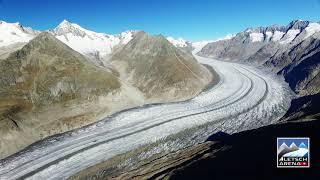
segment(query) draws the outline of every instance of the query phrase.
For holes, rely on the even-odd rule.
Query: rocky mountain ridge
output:
[[[155,36],[151,36],[141,30],[131,41],[118,51],[113,54],[109,61],[115,68],[119,70],[120,74],[124,81],[133,84],[148,97],[152,97],[156,96],[160,99],[171,97],[174,98],[180,98],[187,97],[192,94],[198,94],[204,85],[210,82],[212,78],[209,71],[201,65],[198,64],[196,59],[190,54],[176,48],[166,38],[161,35]]]
[[[320,81],[319,76],[320,68],[319,54],[320,48],[319,44],[320,40],[320,24],[316,22],[298,20],[290,22],[287,26],[272,26],[266,27],[250,28],[237,34],[233,38],[210,43],[205,46],[198,54],[201,55],[223,60],[247,63],[266,68],[284,77],[292,89],[298,96],[300,98],[306,99],[305,96],[311,96],[319,94],[320,90]],[[308,102],[301,100],[300,102],[304,102],[301,106],[300,111],[307,111],[308,108],[315,109],[310,106],[316,106],[319,102],[315,99]],[[301,117],[301,114],[295,111],[287,113],[289,117]],[[296,104],[301,104],[298,102],[300,100],[295,100]],[[302,113],[306,115],[312,112]],[[317,114],[320,112],[313,112],[313,114]]]
[[[109,58],[111,53],[115,50],[128,43],[135,35],[140,30],[130,30],[114,35],[104,33],[100,33],[96,32],[86,29],[75,23],[70,22],[64,19],[58,26],[52,29],[46,30],[73,49],[77,51],[91,59],[96,65],[104,65],[105,61]],[[13,51],[9,51],[14,45],[16,49],[21,48],[24,44],[28,42],[41,32],[28,27],[24,27],[19,23],[8,23],[4,21],[0,21],[0,59],[2,54],[8,54]],[[212,41],[192,42],[188,41],[182,38],[176,39],[170,36],[165,38],[176,47],[190,51],[195,48],[201,49],[204,45]],[[198,46],[201,45],[201,48]]]

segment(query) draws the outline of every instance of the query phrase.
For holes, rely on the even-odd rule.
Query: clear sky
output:
[[[264,26],[274,24],[287,25],[291,20],[298,19],[316,21],[320,21],[320,0],[213,0],[63,0],[0,0],[0,19],[9,22],[19,22],[25,26],[29,26],[35,29],[42,30],[54,28],[58,24],[64,19],[71,21],[91,30],[113,34],[132,29],[144,30],[152,34],[162,34],[167,36],[180,37],[193,41],[219,38],[231,33],[235,33],[243,30],[248,27]]]

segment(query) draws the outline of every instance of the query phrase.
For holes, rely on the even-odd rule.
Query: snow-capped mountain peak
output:
[[[69,21],[65,20],[63,20],[56,28],[51,31],[56,35],[60,36],[61,35],[65,35],[69,33],[74,34],[72,35],[84,37],[86,34],[85,30],[84,32],[83,29],[83,28],[76,24],[70,23]]]
[[[172,37],[167,37],[167,40],[175,46],[178,47],[186,47],[191,43],[186,40],[182,38],[175,39]]]
[[[15,43],[23,42],[27,42],[29,41],[39,33],[39,31],[36,31],[28,27],[23,27],[19,22],[13,23],[8,23],[4,21],[0,21],[0,47],[3,46],[8,46]]]
[[[71,24],[68,20],[64,19],[59,25],[60,26],[71,25]]]
[[[86,29],[75,23],[70,22],[64,19],[57,27],[49,31],[57,38],[66,44],[73,49],[85,55],[93,55],[100,58],[106,55],[111,54],[115,46],[123,45],[129,42],[137,31],[126,31],[117,35],[112,35],[101,33],[96,32]]]
[[[68,21],[67,20],[63,20],[56,28],[57,29],[67,29],[72,28],[72,24]]]

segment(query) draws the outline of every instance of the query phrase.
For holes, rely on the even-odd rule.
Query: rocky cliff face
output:
[[[319,77],[320,63],[320,32],[319,32],[302,42],[298,44],[288,52],[282,55],[283,58],[288,60],[290,63],[280,70],[278,73],[284,75],[285,79],[289,84],[294,91],[303,96],[306,95],[312,95],[320,92],[320,88],[319,85],[320,81]],[[281,60],[278,58],[273,60],[274,61]]]
[[[141,31],[126,45],[114,54],[110,60],[111,64],[119,71],[123,80],[135,86],[144,94],[147,99],[178,99],[191,97],[201,91],[211,80],[213,78],[209,71],[197,62],[191,54],[178,49],[171,44],[167,39],[160,35],[158,36],[151,36],[146,33]]]

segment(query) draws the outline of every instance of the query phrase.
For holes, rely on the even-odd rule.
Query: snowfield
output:
[[[177,138],[175,143],[171,144],[170,149],[179,148],[198,143],[204,140],[211,134],[218,131],[233,133],[270,124],[276,121],[285,113],[289,106],[291,98],[291,91],[283,81],[255,68],[240,64],[218,61],[206,58],[195,56],[200,62],[214,68],[220,77],[219,83],[203,92],[194,98],[183,102],[148,105],[131,109],[117,113],[94,124],[83,128],[49,138],[35,144],[15,155],[0,161],[0,179],[65,179],[78,172],[98,163],[109,159],[115,156],[137,148],[142,145],[153,143],[171,135],[197,127],[206,125],[206,128],[201,128],[188,134],[183,138]]]

